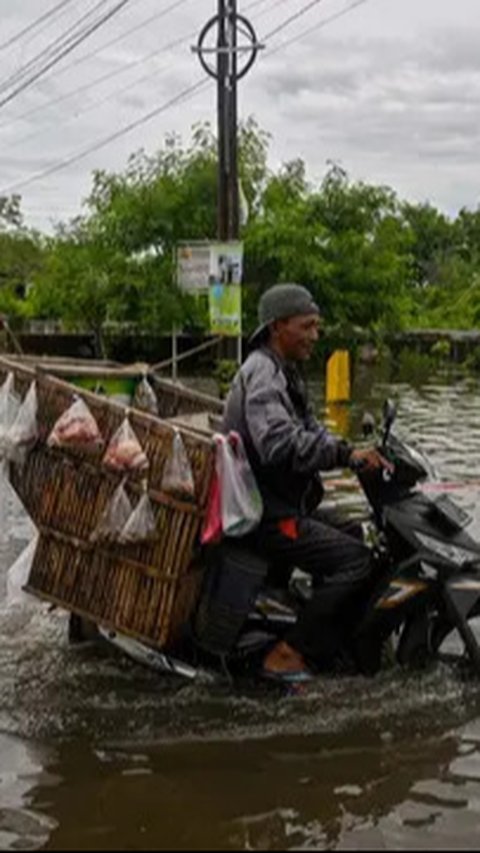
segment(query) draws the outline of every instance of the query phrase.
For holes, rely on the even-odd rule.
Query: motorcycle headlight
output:
[[[417,531],[416,530],[415,535],[422,546],[447,561],[454,563],[455,566],[461,567],[469,563],[480,561],[480,554],[463,547],[448,543]]]

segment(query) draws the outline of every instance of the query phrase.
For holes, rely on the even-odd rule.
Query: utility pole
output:
[[[217,234],[219,242],[238,241],[240,233],[239,189],[238,170],[237,95],[238,81],[250,70],[262,45],[258,44],[255,31],[250,21],[237,12],[237,0],[218,0],[217,14],[207,22],[200,34],[197,45],[194,49],[198,54],[202,65],[206,72],[217,81],[218,168],[217,225]],[[241,335],[237,343],[237,360],[241,362]],[[208,45],[208,38],[216,29],[216,39],[213,45]],[[210,64],[207,60],[208,54],[213,54],[216,58],[215,65]],[[244,37],[241,45],[239,36]]]
[[[219,149],[218,190],[218,237],[220,241],[237,240],[239,235],[238,168],[237,137],[237,33],[236,8],[237,0],[219,0],[219,15],[217,70],[218,143]]]
[[[198,54],[204,70],[217,81],[218,162],[218,221],[217,236],[220,241],[238,240],[239,235],[239,201],[237,135],[237,82],[246,75],[252,66],[262,45],[258,43],[255,31],[250,21],[237,12],[237,0],[217,0],[218,4],[217,15],[210,19],[201,32],[195,50]],[[216,44],[209,47],[208,38],[216,28]],[[207,60],[208,53],[216,55],[216,62],[213,67]],[[239,45],[239,33],[243,38],[243,43]],[[246,57],[246,61],[238,62]]]

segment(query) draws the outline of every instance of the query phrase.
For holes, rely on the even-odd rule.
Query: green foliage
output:
[[[404,381],[413,382],[414,385],[421,385],[430,378],[435,368],[435,360],[428,354],[419,352],[406,348],[401,350],[397,358],[393,364],[394,368],[395,379],[400,382]]]
[[[463,363],[463,366],[467,372],[478,373],[480,372],[480,347],[476,346],[468,355]]]
[[[214,377],[217,382],[220,399],[224,399],[228,393],[233,379],[237,371],[238,367],[237,362],[227,359],[218,361],[214,371]]]
[[[42,244],[39,236],[24,227],[20,206],[20,200],[18,196],[0,197],[0,313],[8,316],[12,325],[18,324],[29,312],[25,298],[34,276],[41,269],[42,259]]]
[[[351,347],[363,339],[382,340],[384,333],[409,328],[474,328],[480,324],[480,211],[461,210],[453,221],[430,205],[401,202],[391,188],[352,181],[336,163],[329,163],[323,179],[315,185],[309,181],[303,161],[297,158],[275,170],[268,169],[268,137],[250,117],[239,129],[239,165],[242,190],[250,213],[241,235],[245,245],[244,327],[247,333],[255,327],[258,299],[264,289],[277,282],[296,281],[309,287],[320,305],[326,323]],[[19,197],[0,198],[0,310],[20,318],[30,316],[59,318],[67,327],[94,329],[101,347],[108,324],[128,324],[136,329],[159,333],[177,326],[197,332],[208,328],[207,302],[178,292],[175,282],[174,253],[179,240],[214,240],[217,232],[217,157],[215,137],[208,123],[195,126],[187,145],[176,135],[167,136],[160,150],[150,156],[141,150],[131,156],[123,173],[95,172],[84,216],[59,227],[54,237],[46,240],[24,229]],[[25,285],[31,285],[26,302],[22,297]]]
[[[444,361],[449,359],[451,355],[451,344],[449,340],[443,339],[435,342],[432,346],[430,352],[433,357],[438,361]]]

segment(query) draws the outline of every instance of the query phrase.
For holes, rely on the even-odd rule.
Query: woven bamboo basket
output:
[[[156,531],[153,541],[131,544],[92,541],[92,534],[123,476],[109,471],[102,464],[103,448],[90,453],[47,447],[46,440],[57,419],[78,396],[84,399],[97,422],[106,446],[125,417],[125,407],[108,399],[77,388],[57,378],[0,360],[0,381],[11,368],[15,378],[15,388],[23,397],[33,379],[37,382],[39,439],[22,464],[12,464],[11,477],[13,485],[39,530],[39,539],[27,588],[33,594],[108,627],[163,648],[173,647],[179,638],[195,604],[202,578],[197,556],[198,533],[205,512],[213,466],[212,442],[209,438],[179,427],[195,480],[195,501],[179,500],[162,491],[163,470],[171,452],[174,430],[170,424],[148,414],[130,409],[129,419],[149,460],[148,492],[156,520]],[[133,506],[145,489],[139,475],[128,478],[126,488]]]

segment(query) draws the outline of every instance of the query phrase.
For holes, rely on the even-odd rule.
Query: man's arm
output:
[[[348,466],[352,450],[348,444],[334,436],[311,416],[307,427],[297,421],[290,411],[286,380],[283,373],[268,365],[265,370],[253,372],[249,377],[245,377],[244,389],[245,395],[245,415],[249,433],[262,464],[271,466],[288,464],[297,473],[312,474],[319,470],[325,470]]]

